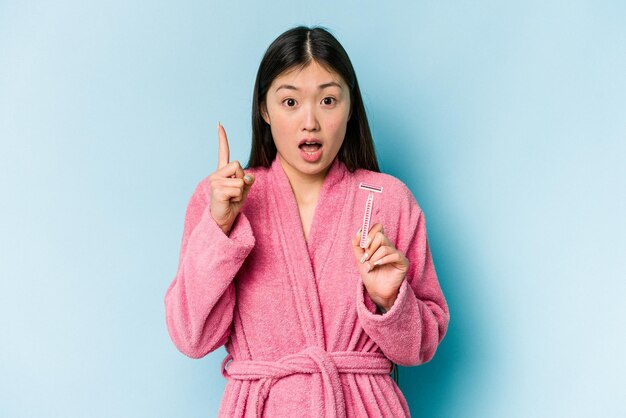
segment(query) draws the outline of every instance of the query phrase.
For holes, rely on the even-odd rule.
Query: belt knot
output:
[[[322,381],[325,413],[326,418],[336,417],[343,418],[346,414],[343,390],[339,374],[343,373],[362,374],[390,374],[392,364],[385,356],[379,353],[355,352],[328,352],[319,347],[311,346],[295,354],[286,356],[276,361],[248,360],[236,360],[229,354],[222,363],[222,372],[225,377],[240,380],[259,380],[259,383],[250,395],[253,400],[252,409],[258,418],[262,416],[264,405],[271,388],[276,381],[284,377],[295,374],[304,373],[309,374],[320,373]]]

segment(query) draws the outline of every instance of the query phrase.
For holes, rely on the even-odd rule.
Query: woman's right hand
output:
[[[218,167],[216,171],[209,176],[211,189],[210,212],[214,220],[226,235],[228,235],[251,187],[254,182],[254,178],[252,174],[245,174],[241,166],[238,161],[229,162],[229,147],[227,137],[224,129],[222,125],[218,123],[219,150],[218,155]]]

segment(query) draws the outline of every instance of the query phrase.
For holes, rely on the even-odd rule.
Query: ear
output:
[[[268,110],[267,112],[267,107],[265,102],[262,102],[260,106],[260,111],[261,115],[265,122],[269,125],[271,125]]]

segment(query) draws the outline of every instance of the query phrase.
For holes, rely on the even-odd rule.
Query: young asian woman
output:
[[[335,37],[323,28],[294,27],[279,36],[268,48],[258,70],[253,96],[251,156],[245,169],[238,161],[230,161],[225,127],[218,125],[218,168],[198,184],[187,206],[178,270],[165,296],[167,328],[176,347],[191,358],[201,358],[224,344],[228,353],[221,370],[228,381],[218,415],[222,416],[401,417],[410,415],[406,400],[390,374],[394,364],[412,366],[431,361],[446,332],[451,315],[438,281],[427,239],[424,213],[407,187],[397,178],[379,171],[372,138],[356,75],[347,53]],[[363,249],[360,238],[368,192],[359,187],[362,183],[379,186],[371,208],[372,224]]]

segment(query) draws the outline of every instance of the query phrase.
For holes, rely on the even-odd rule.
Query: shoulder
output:
[[[357,169],[354,173],[350,173],[356,183],[364,182],[376,186],[382,187],[384,191],[374,198],[381,200],[383,208],[392,212],[407,212],[407,211],[420,213],[421,209],[413,194],[407,185],[403,181],[392,175],[385,173],[377,172],[361,169]]]
[[[357,188],[360,181],[384,188],[382,193],[375,193],[373,216],[376,222],[380,222],[383,226],[386,236],[402,251],[406,254],[412,238],[423,224],[424,216],[421,208],[408,186],[401,180],[389,174],[374,172],[366,170],[356,170],[353,174]]]

